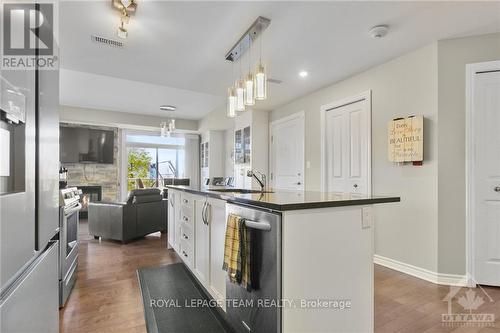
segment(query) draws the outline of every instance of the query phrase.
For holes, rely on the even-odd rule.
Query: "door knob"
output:
[[[500,192],[500,186],[496,186],[495,188],[494,186],[494,191],[496,192]]]
[[[301,182],[297,182],[296,185],[301,185]]]
[[[358,188],[358,185],[356,184],[353,185],[354,188]]]

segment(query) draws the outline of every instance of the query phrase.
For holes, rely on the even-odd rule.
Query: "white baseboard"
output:
[[[378,255],[374,255],[374,263],[421,279],[437,284],[441,285],[462,286],[467,286],[467,280],[465,275],[444,274],[435,272],[419,267],[415,266],[392,259]]]

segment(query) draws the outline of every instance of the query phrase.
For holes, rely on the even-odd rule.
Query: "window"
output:
[[[126,175],[127,187],[127,191],[137,188],[159,187],[163,187],[165,178],[190,178],[191,184],[196,184],[198,177],[193,171],[198,169],[198,160],[191,157],[198,155],[197,145],[198,140],[198,136],[177,134],[170,137],[162,137],[155,133],[126,132],[124,136],[125,141],[126,165],[126,171],[124,165],[124,172]]]

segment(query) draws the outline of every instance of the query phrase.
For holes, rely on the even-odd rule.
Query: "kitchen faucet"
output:
[[[259,184],[261,188],[261,192],[264,192],[266,185],[266,175],[256,170],[248,170],[247,172],[247,176],[256,179]],[[254,173],[258,173],[261,177],[261,179],[259,179],[259,177]]]

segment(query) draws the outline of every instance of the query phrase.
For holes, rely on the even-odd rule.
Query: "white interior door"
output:
[[[366,92],[362,97],[358,96],[352,99],[326,106],[322,108],[323,136],[323,165],[322,190],[329,192],[339,192],[371,194],[371,155],[370,94]]]
[[[473,180],[474,184],[474,195],[471,199],[474,203],[475,239],[475,279],[477,283],[482,284],[500,286],[500,129],[500,71],[473,73],[472,109],[473,115],[472,124],[473,144],[475,148]]]
[[[273,188],[297,190],[304,190],[304,113],[302,112],[272,123],[271,124],[271,180]]]

